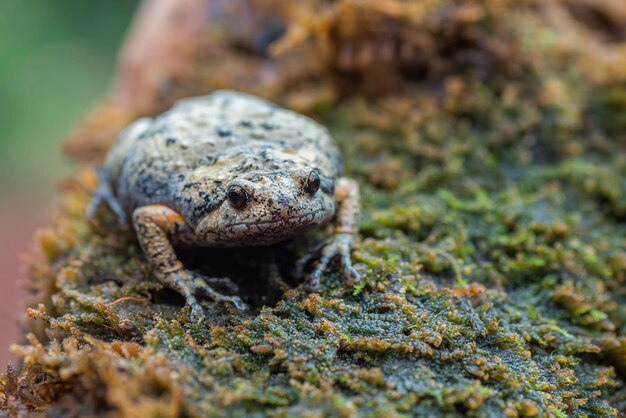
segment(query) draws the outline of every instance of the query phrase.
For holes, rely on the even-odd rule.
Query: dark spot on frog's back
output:
[[[232,135],[232,131],[230,129],[223,127],[219,127],[215,129],[216,132],[219,137],[225,137],[230,136]]]
[[[199,186],[202,184],[199,182],[191,182],[189,183],[188,183],[183,186],[183,190],[186,190],[195,187]]]
[[[241,122],[240,120],[240,125],[247,128],[251,128],[253,125],[251,121],[249,120],[242,120]]]
[[[166,146],[170,146],[176,144],[177,140],[176,138],[172,137],[168,137],[166,140]]]
[[[141,179],[139,183],[140,189],[143,195],[147,198],[152,198],[166,196],[170,195],[171,191],[170,187],[171,183],[166,181],[161,181],[151,175],[147,175],[146,177]]]
[[[270,131],[275,129],[277,126],[273,124],[266,121],[265,121],[260,124],[260,126],[264,129]]]
[[[217,160],[217,158],[213,156],[209,155],[205,156],[200,160],[201,165],[208,166],[213,165]]]
[[[194,219],[196,219],[215,209],[215,208],[220,200],[214,195],[207,195],[205,194],[202,199],[201,203],[193,208],[193,215]]]

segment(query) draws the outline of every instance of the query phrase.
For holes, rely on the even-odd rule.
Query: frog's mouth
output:
[[[316,223],[316,220],[323,221],[325,209],[317,209],[317,210],[306,213],[279,219],[257,220],[234,223],[229,225],[225,225],[225,230],[233,230],[243,228],[254,230],[255,228],[262,229],[272,228],[276,226],[296,226],[302,224]]]
[[[298,234],[306,230],[329,220],[332,213],[323,209],[316,209],[318,210],[279,219],[273,219],[249,221],[235,223],[222,227],[223,231],[220,235],[220,240],[231,241],[236,245],[244,244],[252,246],[259,245],[269,245]]]

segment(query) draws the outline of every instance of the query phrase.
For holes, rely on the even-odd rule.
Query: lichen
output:
[[[275,248],[241,251],[198,250],[181,253],[186,263],[204,274],[229,274],[242,286],[242,297],[258,308],[247,315],[207,301],[208,321],[193,323],[181,297],[155,281],[132,234],[117,232],[112,214],[91,226],[83,215],[97,180],[87,163],[62,189],[62,204],[51,228],[39,234],[36,253],[28,263],[33,286],[39,289],[32,309],[29,342],[15,349],[24,360],[20,374],[11,369],[0,381],[0,410],[10,415],[31,414],[73,416],[396,416],[616,416],[626,411],[626,175],[626,68],[624,64],[626,12],[617,2],[583,0],[539,1],[287,1],[247,3],[260,23],[270,18],[283,34],[259,46],[259,32],[247,33],[234,23],[246,21],[241,9],[229,9],[205,36],[192,79],[169,80],[150,113],[156,113],[178,97],[226,87],[247,90],[311,115],[328,127],[343,149],[347,172],[360,181],[362,196],[361,238],[353,257],[364,280],[354,288],[343,286],[340,271],[324,276],[320,292],[307,294],[289,272],[295,258],[323,235],[324,231]],[[69,147],[80,161],[104,152],[102,133],[140,114],[121,115],[110,102],[94,114]],[[278,261],[280,274],[294,287],[283,294],[269,285],[269,259]]]

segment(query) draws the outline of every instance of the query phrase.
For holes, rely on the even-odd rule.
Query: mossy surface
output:
[[[626,65],[617,65],[626,50],[626,11],[609,1],[566,0],[548,5],[531,1],[349,1],[291,3],[276,1],[253,7],[259,22],[270,20],[287,31],[260,46],[258,32],[237,32],[242,10],[229,10],[222,27],[213,25],[199,51],[192,79],[175,80],[146,113],[156,113],[177,97],[228,87],[248,90],[315,117],[329,128],[344,152],[347,172],[361,183],[362,213],[359,244],[352,257],[364,281],[353,288],[343,286],[339,270],[324,276],[320,293],[306,294],[289,274],[294,259],[324,235],[323,231],[274,248],[238,252],[202,250],[181,253],[187,265],[207,274],[229,274],[241,285],[243,297],[258,309],[243,315],[229,306],[207,303],[208,321],[191,323],[181,298],[156,283],[132,234],[115,231],[113,215],[102,211],[98,225],[89,225],[83,215],[96,181],[90,168],[81,169],[64,188],[62,206],[53,228],[39,235],[39,253],[28,262],[38,300],[31,311],[31,342],[16,349],[24,358],[23,369],[0,378],[0,409],[13,416],[30,413],[54,416],[310,416],[430,416],[521,417],[618,416],[626,410],[626,124]],[[71,148],[92,156],[101,145],[91,140],[110,112],[98,112]],[[294,288],[282,294],[270,285],[273,265]],[[276,76],[267,81],[268,62]]]

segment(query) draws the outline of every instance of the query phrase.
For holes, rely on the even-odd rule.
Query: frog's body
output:
[[[358,213],[358,191],[354,182],[342,177],[342,165],[339,151],[326,129],[310,119],[251,96],[221,90],[208,96],[183,100],[155,120],[141,119],[126,130],[109,152],[102,173],[99,191],[89,211],[92,215],[102,201],[106,201],[123,223],[130,215],[142,247],[160,281],[184,294],[196,313],[200,311],[193,294],[204,294],[219,300],[229,300],[241,307],[242,303],[238,298],[219,295],[196,275],[184,269],[170,244],[215,247],[242,247],[272,244],[294,236],[334,218],[335,231],[310,279],[314,287],[330,258],[340,254],[347,276],[357,278],[348,255],[353,245]]]

